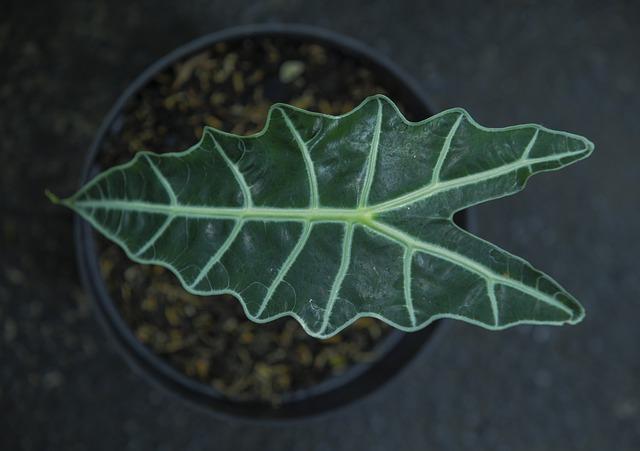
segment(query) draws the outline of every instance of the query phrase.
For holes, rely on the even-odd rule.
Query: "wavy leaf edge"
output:
[[[508,323],[493,325],[464,316],[451,313],[434,314],[427,320],[409,327],[397,323],[389,318],[375,312],[360,312],[327,334],[309,329],[308,323],[297,313],[289,311],[262,318],[251,313],[241,292],[231,289],[219,289],[204,293],[193,288],[176,268],[164,260],[142,258],[130,251],[120,239],[106,230],[92,217],[74,206],[75,198],[114,172],[126,169],[136,164],[139,160],[150,156],[161,158],[186,156],[200,148],[209,135],[214,134],[237,139],[254,139],[259,138],[268,132],[274,115],[277,111],[290,110],[321,118],[340,119],[354,115],[371,101],[383,101],[393,108],[394,112],[406,126],[421,126],[449,114],[458,113],[477,129],[489,132],[509,131],[530,128],[549,133],[579,140],[585,144],[585,148],[573,154],[583,153],[570,163],[589,157],[596,146],[589,139],[577,134],[551,129],[535,123],[527,123],[502,127],[486,127],[476,122],[466,109],[458,107],[450,108],[419,121],[409,121],[394,102],[385,95],[379,94],[368,97],[352,110],[341,115],[332,115],[306,110],[281,102],[275,103],[270,106],[264,126],[260,131],[249,135],[240,135],[205,126],[200,140],[186,150],[159,154],[149,151],[138,151],[130,161],[109,168],[97,175],[84,185],[72,196],[62,200],[46,189],[45,194],[53,203],[63,205],[73,210],[103,235],[118,245],[132,261],[142,264],[151,264],[164,267],[177,277],[184,289],[191,294],[199,296],[232,295],[239,301],[247,318],[256,323],[267,323],[283,317],[292,317],[298,322],[308,335],[320,339],[330,338],[363,317],[375,318],[403,332],[415,332],[440,319],[454,319],[490,330],[502,330],[519,325],[552,325],[577,324],[585,318],[584,308],[572,296],[565,292],[575,303],[577,310],[568,321],[541,321],[526,319]],[[453,222],[453,215],[472,206],[509,196],[515,193],[505,193],[490,199],[474,202],[451,212],[448,219],[456,229],[486,244],[494,246],[494,244],[463,229]],[[562,167],[541,169],[527,176],[518,191],[524,190],[530,177],[537,173],[554,171],[563,168]],[[509,257],[527,264],[534,270],[539,271],[525,260],[501,248],[497,248]],[[362,225],[367,226],[367,215],[359,216]],[[552,282],[560,286],[550,275],[542,273]],[[489,298],[495,303],[495,293]],[[388,210],[401,208],[404,204]],[[360,205],[355,210],[360,211]]]

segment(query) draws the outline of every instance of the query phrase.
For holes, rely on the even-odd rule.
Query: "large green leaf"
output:
[[[334,117],[279,104],[272,106],[263,132],[245,138],[206,127],[201,142],[185,152],[159,155],[142,151],[129,163],[105,171],[64,202],[106,236],[120,245],[136,262],[160,264],[175,272],[187,291],[202,295],[233,293],[241,302],[249,318],[260,323],[286,315],[295,316],[309,334],[318,337],[331,336],[361,316],[373,316],[406,331],[416,330],[438,318],[456,318],[494,330],[521,323],[574,324],[585,316],[580,304],[548,276],[533,268],[530,264],[457,227],[451,219],[455,211],[520,191],[531,174],[557,169],[590,155],[594,145],[582,137],[530,124],[492,130],[478,125],[463,109],[451,109],[418,123],[409,123],[388,98],[375,95],[346,115]]]

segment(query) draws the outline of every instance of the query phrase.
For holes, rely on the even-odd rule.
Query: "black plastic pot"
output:
[[[276,408],[267,404],[235,402],[225,397],[214,388],[190,378],[175,369],[139,341],[122,318],[113,300],[108,293],[99,269],[97,247],[94,233],[88,223],[76,217],[75,238],[78,260],[83,284],[94,300],[95,311],[100,322],[133,367],[141,372],[145,378],[158,383],[164,388],[217,414],[248,419],[268,419],[273,420],[298,419],[324,413],[349,404],[378,388],[398,373],[421,349],[438,327],[438,322],[418,332],[407,334],[394,330],[377,348],[378,360],[353,366],[343,374],[308,389],[292,393],[284,397],[282,405]],[[389,61],[352,39],[330,32],[305,26],[291,25],[267,25],[234,28],[199,38],[165,56],[142,73],[120,97],[102,124],[87,156],[81,180],[81,186],[99,171],[96,161],[105,136],[114,126],[128,100],[158,73],[180,59],[223,41],[232,41],[248,37],[284,36],[322,44],[334,48],[375,70],[377,77],[386,88],[392,86],[397,100],[418,117],[425,118],[432,114],[416,84]],[[457,220],[461,225],[466,225],[466,218],[463,214]]]

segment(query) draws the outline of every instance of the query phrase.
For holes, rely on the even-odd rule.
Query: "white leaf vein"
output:
[[[171,205],[178,205],[177,197],[171,185],[167,179],[148,155],[145,154],[145,158],[149,165],[161,184],[164,188],[169,198]]]
[[[243,195],[244,205],[245,208],[249,208],[253,206],[253,201],[250,188],[246,181],[243,174],[240,171],[236,164],[231,161],[226,153],[215,138],[211,132],[209,135],[219,155],[221,156],[232,173],[239,186],[241,190]]]
[[[331,315],[335,304],[338,298],[339,293],[347,273],[351,258],[351,250],[353,242],[354,223],[349,223],[345,225],[345,231],[343,241],[343,245],[340,264],[330,292],[329,298],[325,310],[323,317],[323,322],[320,329],[321,334],[325,332],[329,325]]]
[[[267,292],[255,317],[260,317],[266,308],[273,295],[280,284],[284,279],[289,270],[303,250],[309,238],[312,227],[312,223],[308,221],[303,224],[303,229],[299,238],[294,247],[287,257],[285,261],[282,265],[276,276],[269,287]]]
[[[359,199],[358,205],[360,208],[365,207],[368,203],[370,192],[374,179],[378,153],[379,153],[379,146],[381,131],[383,109],[382,111],[382,102],[377,98],[377,106],[376,121],[373,132],[372,140],[371,142],[369,156],[367,160],[367,167],[362,192]]]
[[[209,272],[215,264],[219,262],[220,260],[231,246],[240,232],[244,224],[244,220],[238,220],[234,225],[233,229],[223,243],[203,267],[190,286],[191,288],[195,289],[202,280]]]
[[[310,204],[311,208],[318,208],[319,204],[319,192],[317,178],[315,172],[314,164],[307,145],[302,138],[300,134],[287,114],[283,109],[279,108],[278,109],[282,115],[287,127],[292,135],[299,148],[303,158],[309,181],[310,197]]]
[[[440,174],[444,163],[447,157],[450,150],[453,139],[461,123],[464,116],[463,114],[460,114],[455,122],[451,128],[444,142],[433,170],[431,178],[431,183],[435,184],[440,182]]]

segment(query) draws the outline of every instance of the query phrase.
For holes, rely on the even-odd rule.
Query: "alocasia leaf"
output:
[[[552,279],[519,258],[457,227],[452,221],[453,213],[478,203],[512,194],[522,189],[531,174],[560,168],[590,155],[594,145],[582,137],[530,124],[498,129],[482,128],[463,109],[451,109],[418,123],[409,123],[387,97],[374,95],[346,115],[334,117],[279,104],[272,106],[265,128],[257,135],[241,137],[207,127],[200,142],[185,152],[160,155],[140,151],[132,161],[100,174],[64,203],[121,246],[133,261],[163,265],[175,273],[187,291],[201,295],[230,293],[238,297],[250,319],[261,323],[286,315],[295,316],[309,334],[322,338],[331,336],[361,316],[373,316],[406,331],[416,330],[438,318],[456,318],[494,330],[522,323],[550,324],[577,323],[585,314],[580,304]]]

